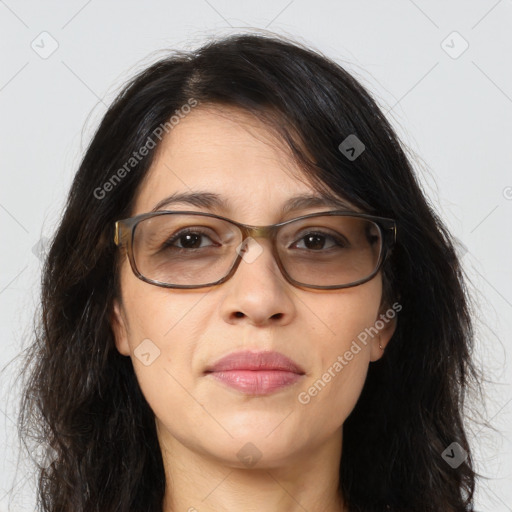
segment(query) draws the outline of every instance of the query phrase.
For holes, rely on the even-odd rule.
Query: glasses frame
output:
[[[133,243],[136,227],[142,221],[156,216],[167,215],[193,215],[217,218],[236,226],[242,233],[242,244],[249,238],[255,238],[259,237],[270,238],[272,245],[272,253],[283,276],[289,283],[299,288],[319,289],[324,290],[350,288],[364,283],[370,280],[377,274],[388,257],[396,241],[396,220],[389,218],[363,213],[344,210],[338,210],[312,213],[291,219],[275,224],[263,226],[257,226],[240,223],[231,219],[213,213],[192,211],[175,211],[161,210],[159,211],[140,214],[136,216],[116,221],[115,225],[114,244],[120,248],[126,247],[130,265],[136,277],[147,283],[166,288],[187,289],[194,289],[214,286],[224,283],[234,275],[243,257],[243,251],[239,252],[227,275],[215,282],[199,285],[173,285],[145,277],[138,269],[133,254]],[[362,218],[372,221],[379,227],[382,243],[378,261],[374,270],[369,276],[354,282],[343,285],[310,285],[297,281],[289,276],[279,256],[275,242],[277,233],[280,227],[302,219],[331,215],[336,216],[346,216]]]

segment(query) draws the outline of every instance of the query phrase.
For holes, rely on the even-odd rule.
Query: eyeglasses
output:
[[[396,240],[396,222],[392,219],[361,213],[342,211],[332,211],[309,214],[273,225],[261,226],[246,225],[215,214],[189,211],[156,211],[115,222],[115,244],[119,247],[126,247],[131,268],[138,278],[148,283],[162,287],[190,289],[221,284],[233,276],[243,258],[248,264],[264,250],[260,244],[256,244],[256,252],[248,253],[249,243],[259,237],[271,239],[272,253],[281,272],[287,281],[296,286],[317,289],[335,289],[346,288],[363,284],[375,276],[388,256]]]

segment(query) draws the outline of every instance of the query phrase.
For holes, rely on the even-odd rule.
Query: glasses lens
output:
[[[133,257],[138,270],[145,278],[171,285],[198,286],[219,281],[229,273],[238,256],[237,250],[242,242],[242,233],[236,226],[224,220],[202,215],[178,214],[157,215],[142,221],[135,228],[133,243]],[[366,278],[373,274],[380,261],[382,249],[382,234],[379,226],[371,220],[357,217],[336,215],[325,215],[296,220],[281,227],[277,236],[277,250],[283,266],[292,279],[305,285],[318,286],[340,286],[350,284]]]
[[[303,284],[317,286],[338,286],[350,284],[366,278],[373,274],[379,263],[382,249],[382,234],[379,226],[375,222],[359,217],[335,215],[331,216],[317,216],[299,220],[284,226],[279,235],[278,248],[281,261],[291,278]]]
[[[242,236],[237,227],[225,221],[208,216],[194,215],[168,214],[153,217],[143,220],[136,226],[133,242],[133,253],[136,266],[140,273],[147,278],[168,284],[181,285],[198,285],[216,282],[228,273],[236,257],[236,247],[242,242]]]

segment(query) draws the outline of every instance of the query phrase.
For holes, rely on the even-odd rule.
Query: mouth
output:
[[[229,354],[206,369],[204,373],[227,386],[247,394],[260,395],[266,395],[297,383],[305,374],[304,370],[294,361],[280,353],[271,351],[263,352],[254,352],[246,351]]]

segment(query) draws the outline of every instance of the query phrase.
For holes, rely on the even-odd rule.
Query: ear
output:
[[[371,342],[370,357],[370,361],[377,361],[383,356],[385,348],[391,339],[396,329],[397,321],[396,314],[392,319],[382,313],[376,318],[375,323],[376,327],[381,327],[378,334],[373,337]]]
[[[113,306],[113,310],[111,314],[111,324],[115,339],[116,349],[123,355],[128,356],[131,354],[128,340],[128,330],[126,317],[122,306],[117,299],[114,299]]]

